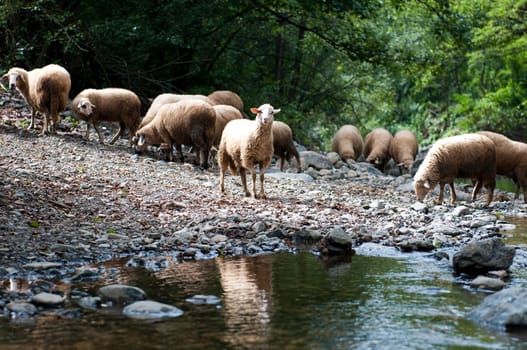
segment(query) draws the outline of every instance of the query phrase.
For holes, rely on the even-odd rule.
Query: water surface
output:
[[[0,317],[0,349],[288,349],[421,349],[470,348],[477,349],[522,348],[521,334],[513,336],[487,330],[465,319],[465,314],[480,302],[486,294],[471,290],[462,283],[456,283],[448,269],[437,262],[422,256],[406,259],[359,256],[342,260],[324,260],[309,253],[280,253],[250,258],[219,258],[195,262],[176,262],[167,268],[156,272],[140,268],[128,268],[121,261],[108,264],[108,271],[118,271],[109,282],[131,284],[145,290],[150,299],[174,305],[185,311],[182,317],[154,322],[133,320],[122,316],[119,309],[105,309],[87,313],[80,319],[61,318],[52,314],[48,317],[38,317],[35,321],[17,322]],[[216,295],[222,299],[220,305],[194,305],[184,300],[196,294]],[[81,289],[94,292],[96,285],[82,285]]]

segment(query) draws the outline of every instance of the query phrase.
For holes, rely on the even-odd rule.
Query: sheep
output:
[[[358,128],[352,125],[343,125],[337,132],[334,136],[332,140],[332,151],[338,153],[341,158],[345,161],[349,159],[356,160],[362,154],[363,148],[363,141],[362,137]]]
[[[52,133],[56,133],[56,128],[59,118],[58,114],[66,109],[71,83],[70,75],[66,69],[56,64],[52,64],[42,67],[27,71],[21,68],[15,67],[10,69],[1,79],[9,78],[9,85],[11,89],[16,88],[23,96],[25,100],[31,107],[32,112],[31,119],[28,130],[35,128],[35,115],[37,111],[44,114],[44,124],[41,134]]]
[[[412,167],[416,156],[418,151],[418,144],[417,139],[414,133],[408,130],[401,130],[395,134],[390,144],[389,150],[389,154],[391,158],[393,158],[399,169],[401,175],[411,173]]]
[[[515,199],[519,199],[519,191],[521,186],[524,191],[524,202],[527,203],[527,144],[522,142],[514,141],[501,134],[488,131],[482,131],[477,133],[483,135],[489,138],[494,142],[496,149],[496,174],[505,176],[513,180],[515,187]]]
[[[212,101],[206,96],[197,94],[195,95],[175,94],[169,93],[165,93],[157,96],[152,102],[147,112],[144,117],[141,121],[139,128],[143,127],[152,121],[156,115],[161,106],[165,104],[178,102],[182,100],[190,99],[194,99],[203,101],[208,103],[212,105]]]
[[[384,171],[386,163],[390,160],[389,152],[389,148],[393,137],[389,131],[383,128],[374,128],[371,132],[367,134],[364,140],[364,156],[367,162],[373,164],[378,170]]]
[[[296,157],[297,165],[297,172],[301,172],[301,166],[300,157],[295,145],[293,141],[293,134],[291,128],[286,123],[279,121],[274,121],[272,127],[273,135],[273,139],[274,155],[280,158],[280,170],[284,171],[285,160],[290,161],[292,156]]]
[[[218,147],[220,143],[221,139],[222,133],[227,123],[235,119],[243,119],[243,117],[239,110],[234,107],[230,105],[225,105],[221,104],[219,105],[214,105],[213,107],[215,111],[216,115],[215,130],[215,135],[213,143],[214,146]]]
[[[228,167],[232,175],[236,175],[239,170],[244,192],[247,197],[252,195],[247,189],[246,174],[246,169],[251,172],[253,189],[252,194],[253,198],[257,198],[266,199],[264,188],[264,175],[265,169],[269,166],[274,152],[272,127],[275,114],[279,113],[281,109],[275,109],[271,104],[264,104],[257,108],[251,108],[251,112],[256,114],[256,119],[252,120],[242,119],[230,121],[224,129],[220,143],[218,154],[218,163],[220,170],[220,193],[225,194],[224,181],[224,177]],[[260,193],[256,194],[256,174],[255,165],[259,164],[260,178]]]
[[[121,136],[126,128],[129,130],[129,138],[131,143],[140,122],[141,108],[141,103],[139,97],[133,92],[129,90],[120,88],[106,88],[102,89],[86,89],[80,92],[72,101],[72,108],[76,118],[85,121],[87,125],[85,139],[89,140],[90,125],[92,124],[98,135],[100,144],[105,142],[97,124],[101,121],[118,122],[120,127],[109,143],[112,144]]]
[[[451,195],[451,204],[455,204],[456,198],[454,183],[454,178],[470,178],[476,183],[472,193],[472,201],[474,201],[482,186],[486,187],[488,193],[486,205],[489,205],[493,198],[493,192],[495,187],[496,165],[496,152],[494,144],[490,139],[484,136],[472,133],[443,138],[434,143],[414,176],[414,187],[416,195],[418,201],[423,201],[427,193],[439,183],[440,187],[439,197],[437,203],[442,205],[443,199],[443,188],[445,184],[449,184]]]
[[[216,90],[207,96],[209,100],[211,100],[212,104],[215,105],[219,104],[230,105],[238,109],[244,118],[248,118],[244,111],[244,104],[242,100],[239,95],[232,91],[228,90]]]
[[[194,146],[199,154],[201,168],[208,169],[208,158],[215,134],[215,124],[216,114],[213,108],[210,104],[203,101],[192,99],[188,99],[174,103],[164,104],[158,111],[154,119],[149,123],[138,130],[133,140],[134,147],[136,152],[144,151],[148,145],[156,144],[160,144],[170,150],[169,155],[169,160],[173,161],[173,145],[177,146],[182,163],[184,159],[180,145],[189,145]]]

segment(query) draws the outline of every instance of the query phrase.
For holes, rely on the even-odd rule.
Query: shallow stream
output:
[[[460,280],[454,279],[446,262],[439,262],[423,255],[414,254],[401,258],[391,258],[356,255],[351,259],[325,260],[307,252],[298,254],[284,253],[247,258],[219,258],[194,262],[175,262],[169,267],[156,271],[126,266],[124,261],[105,264],[108,278],[104,283],[123,283],[143,288],[150,299],[176,306],[185,311],[181,317],[154,322],[133,320],[121,315],[120,309],[99,309],[74,319],[62,318],[54,315],[21,322],[0,318],[0,349],[290,349],[442,349],[449,348],[496,349],[527,348],[527,333],[509,334],[486,329],[466,320],[465,314],[480,302],[487,294],[472,290]],[[185,300],[197,294],[213,295],[222,299],[218,305],[196,305]],[[98,285],[94,283],[74,287],[94,293]],[[511,284],[524,283],[525,277],[511,279]]]

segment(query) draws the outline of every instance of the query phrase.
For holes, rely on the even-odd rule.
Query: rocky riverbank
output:
[[[0,126],[0,280],[6,281],[11,278],[26,279],[72,278],[91,270],[84,268],[94,263],[127,256],[136,265],[162,266],[165,257],[180,259],[198,259],[219,256],[254,255],[308,246],[321,253],[339,246],[359,247],[366,242],[405,251],[447,252],[447,257],[470,241],[500,236],[511,226],[506,217],[527,217],[527,206],[521,201],[513,201],[511,193],[499,192],[490,207],[484,207],[483,196],[474,203],[466,202],[470,188],[458,187],[458,205],[435,206],[432,202],[438,195],[430,195],[426,203],[416,203],[410,176],[384,175],[365,162],[344,163],[334,154],[322,154],[310,151],[301,151],[304,173],[282,172],[274,165],[266,174],[267,200],[256,200],[242,196],[240,178],[228,176],[226,182],[227,196],[221,195],[218,190],[219,178],[217,168],[203,170],[188,163],[168,163],[151,157],[133,155],[126,139],[121,139],[114,145],[99,145],[94,137],[88,142],[82,139],[84,127],[64,120],[58,135],[43,137],[25,130],[20,123],[20,108],[2,112]],[[109,126],[104,130],[107,137],[113,133]],[[327,241],[328,237],[338,237],[335,242]]]

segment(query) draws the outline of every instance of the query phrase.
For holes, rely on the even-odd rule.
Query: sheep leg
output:
[[[257,199],[259,196],[256,191],[256,171],[254,166],[253,166],[250,171],[251,171],[252,187],[253,198]]]
[[[493,195],[494,187],[490,185],[486,185],[485,187],[488,193],[487,194],[487,200],[486,205],[489,206],[493,199]]]
[[[248,190],[247,185],[246,174],[246,170],[243,166],[240,170],[240,175],[243,188],[244,192],[245,192],[245,196],[251,196],[251,194]]]
[[[297,163],[297,173],[300,173],[302,170],[300,159],[298,152],[293,156],[295,156]]]
[[[227,169],[226,168],[222,168],[221,170],[220,168],[220,191],[223,195],[225,193],[224,182],[225,174]]]
[[[200,150],[200,164],[203,169],[207,169],[209,165],[208,163],[209,155],[209,151],[207,151],[206,147],[201,147]]]
[[[48,127],[49,129],[48,123],[49,125],[48,116],[46,115],[44,115],[43,122],[44,122],[43,127],[41,133],[41,135],[46,135],[48,132]]]
[[[113,137],[109,143],[110,144],[114,144],[121,135],[123,134],[125,127],[124,123],[120,123],[120,126],[118,131]]]
[[[59,122],[59,118],[58,114],[54,116],[52,114],[51,119],[52,121],[50,133],[55,134],[56,134],[57,126]]]
[[[177,151],[180,156],[180,160],[183,164],[184,162],[184,156],[182,148],[182,145],[178,144],[177,146],[176,144],[176,149]],[[173,159],[173,155],[171,154],[171,160]],[[172,153],[172,149],[171,152]]]
[[[440,182],[439,187],[439,194],[438,198],[436,202],[436,204],[441,205],[443,202],[444,184],[445,185],[444,183]]]
[[[259,198],[264,199],[266,199],[266,195],[264,191],[264,168],[263,170],[260,164],[260,176],[259,174],[260,180],[260,194]],[[255,180],[253,176],[253,184]]]
[[[35,116],[36,112],[34,108],[32,108],[31,120],[29,125],[27,129],[30,130],[34,128],[35,128]]]
[[[283,156],[281,157],[280,158],[280,169],[283,173],[283,171],[285,164],[285,157]]]
[[[97,133],[99,138],[99,142],[100,144],[104,144],[104,139],[102,134],[98,127],[95,123],[92,123],[93,128],[95,129]]]
[[[450,203],[453,204],[456,202],[457,198],[454,185],[454,183],[453,181],[448,184],[448,185],[450,189],[450,193],[451,199]]]
[[[471,197],[472,202],[474,202],[475,201],[478,194],[482,187],[482,181],[478,179],[474,188],[473,189]]]

